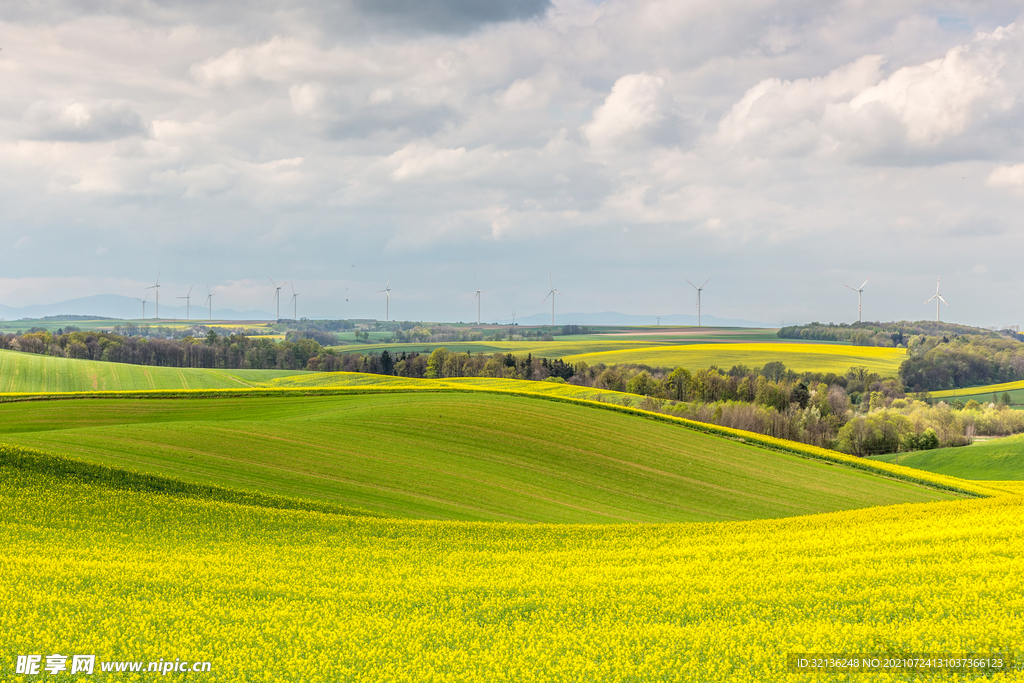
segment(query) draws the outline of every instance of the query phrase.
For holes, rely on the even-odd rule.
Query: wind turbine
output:
[[[189,287],[190,288],[186,296],[180,296],[175,298],[182,299],[186,299],[186,320],[189,320],[190,316],[190,295],[194,285]]]
[[[553,276],[549,271],[549,276],[550,290],[548,294],[542,302],[542,303],[546,301],[549,296],[552,300],[552,312],[551,323],[553,327],[554,321],[555,295],[562,295],[553,286]]]
[[[481,294],[483,290],[479,289],[477,280],[474,275],[474,282],[477,287],[476,292],[474,298],[476,301],[478,308],[478,313],[477,324],[480,325],[480,314]]]
[[[386,318],[385,322],[388,322],[389,318],[390,289],[390,280],[391,276],[389,273],[389,277],[385,288],[376,292],[377,293],[385,293],[387,298],[386,309]]]
[[[213,296],[207,282],[208,296],[206,302],[209,308],[209,319],[212,320],[212,298]]]
[[[935,295],[924,302],[924,304],[929,304],[932,300],[936,300],[936,321],[940,321],[939,314],[940,309],[939,304],[940,301],[948,306],[948,302],[945,301],[941,296],[939,292],[940,276],[937,276],[937,284],[936,291]]]
[[[142,318],[144,321],[145,317],[145,305],[148,299],[148,293],[144,299],[140,299],[136,296],[135,298],[142,303]]]
[[[697,290],[698,296],[697,306],[698,318],[698,327],[702,326],[701,325],[701,293],[703,289],[710,280],[710,278],[699,287],[695,285],[687,279],[687,281],[693,288]]]
[[[293,292],[293,296],[291,302],[293,305],[293,319],[297,321],[298,320],[297,315],[297,298],[301,293],[295,291],[293,284],[291,286]]]
[[[158,275],[155,285],[151,286],[144,289],[156,289],[156,297],[155,301],[156,309],[155,320],[159,319],[159,287],[160,270],[158,270]]]
[[[285,284],[289,284],[286,280],[281,286],[277,286],[272,279],[268,275],[268,277],[276,289],[275,288],[275,293],[274,298],[272,302],[276,304],[276,320],[280,320],[280,291]]]
[[[848,285],[843,285],[858,293],[858,323],[861,322],[861,316],[862,312],[861,299],[862,293],[866,284],[871,279],[870,275],[863,283],[860,288],[855,288]]]

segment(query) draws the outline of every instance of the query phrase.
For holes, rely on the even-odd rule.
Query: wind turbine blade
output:
[[[845,287],[849,288],[854,291],[860,291],[856,289],[849,285],[846,285],[844,284]]]
[[[551,296],[554,291],[553,288],[545,297],[542,301],[542,303],[546,302],[547,299]]]
[[[703,288],[710,280],[710,278],[709,278],[701,285],[700,289],[704,289]]]
[[[268,275],[268,279],[272,282],[272,285],[276,288],[277,286],[272,279]]]
[[[687,279],[686,280],[688,283],[689,284],[696,289],[698,288],[691,282]]]
[[[941,301],[948,306],[948,304],[941,296],[937,295],[939,300]]]
[[[929,303],[933,300],[935,300],[938,295],[934,295],[934,296],[925,301],[924,304],[928,304]]]
[[[861,290],[865,287],[867,283],[871,278],[871,276],[868,277],[861,286]]]

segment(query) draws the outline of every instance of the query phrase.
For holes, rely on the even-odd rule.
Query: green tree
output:
[[[796,387],[792,390],[790,400],[799,404],[801,409],[805,409],[810,401],[810,391],[804,382],[799,382]]]
[[[922,450],[927,450],[934,449],[939,447],[939,439],[934,429],[928,428],[920,436],[918,440],[918,447]]]
[[[627,392],[643,396],[646,396],[657,393],[657,383],[645,369],[630,379],[627,384]]]
[[[760,374],[770,381],[777,382],[781,381],[786,375],[787,371],[784,363],[778,361],[774,361],[765,364]]]
[[[677,367],[670,373],[666,379],[666,394],[673,399],[679,401],[688,400],[692,375],[686,368],[681,367]]]
[[[430,354],[427,364],[425,377],[435,379],[443,377],[444,364],[448,357],[449,353],[445,347],[439,347]]]

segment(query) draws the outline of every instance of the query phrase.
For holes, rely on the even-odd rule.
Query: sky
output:
[[[543,313],[550,279],[560,292],[558,311],[665,315],[695,312],[696,297],[686,280],[709,283],[702,297],[703,314],[773,323],[857,320],[857,286],[871,276],[863,295],[865,320],[932,319],[936,278],[942,276],[943,319],[981,327],[1024,324],[1024,125],[1024,15],[1019,2],[686,0],[343,0],[295,2],[280,0],[39,0],[0,7],[0,304],[18,307],[98,294],[137,296],[160,275],[162,299],[209,285],[219,308],[272,310],[272,278],[300,292],[300,317],[384,318],[384,288],[390,277],[392,319],[475,320],[474,291],[481,289],[484,321]]]

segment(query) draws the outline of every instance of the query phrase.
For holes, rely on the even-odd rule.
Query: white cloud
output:
[[[390,176],[396,180],[404,180],[423,176],[428,174],[452,170],[458,167],[460,162],[466,156],[466,149],[462,147],[455,149],[438,149],[428,145],[412,144],[396,152],[389,157],[389,162],[395,167]]]
[[[987,184],[997,187],[1024,188],[1024,163],[1010,166],[1005,165],[995,168],[987,178]]]
[[[116,139],[136,135],[149,135],[149,126],[128,101],[99,100],[95,102],[61,101],[41,101],[33,103],[24,113],[23,122],[28,138],[43,140],[77,141],[84,142]]]
[[[920,64],[904,66],[883,77],[884,56],[867,55],[822,77],[789,80],[767,78],[748,90],[719,123],[718,142],[744,147],[750,153],[770,156],[837,152],[844,156],[893,159],[893,155],[931,149],[972,133],[980,134],[989,122],[1004,115],[1024,101],[1024,28],[1014,25],[978,35],[969,43],[950,48],[943,57]],[[975,147],[975,153],[989,153],[982,147]]]
[[[21,246],[0,253],[0,271],[31,276],[42,252],[56,272],[87,275],[80,255],[95,253],[97,243],[118,245],[103,261],[122,271],[179,264],[182,280],[244,282],[280,268],[284,278],[332,282],[333,254],[342,253],[383,279],[394,262],[424,286],[424,302],[437,282],[456,281],[469,261],[519,284],[556,266],[601,308],[609,272],[623,273],[617,295],[628,301],[645,274],[659,279],[698,259],[716,279],[754,292],[763,280],[795,288],[793,297],[718,296],[746,318],[831,317],[832,294],[807,282],[831,281],[836,243],[857,232],[844,258],[891,269],[894,283],[918,266],[952,271],[973,260],[1002,275],[1024,242],[1013,230],[1024,185],[1024,148],[1019,133],[1024,47],[1013,4],[1000,0],[966,9],[952,0],[939,0],[925,11],[901,4],[779,3],[772,1],[561,0],[524,22],[456,16],[462,3],[443,0],[447,26],[414,26],[398,15],[300,2],[272,14],[243,5],[228,14],[204,6],[88,10],[80,3],[56,0],[62,12],[33,14],[32,22],[2,24],[4,97],[0,107],[0,191],[8,240]],[[444,319],[447,311],[436,302],[416,314]],[[916,294],[911,308],[892,312],[896,318],[920,314]],[[376,309],[358,310],[356,293],[350,315],[381,315]],[[985,298],[969,315],[998,305]],[[798,315],[774,310],[801,302]],[[500,287],[484,301],[498,306]]]
[[[664,92],[665,78],[643,72],[624,76],[618,79],[602,105],[595,110],[592,120],[581,129],[595,152],[608,152],[639,144],[646,146],[650,143],[650,137],[668,118],[669,104]]]
[[[830,104],[849,99],[879,81],[885,58],[879,55],[867,55],[824,76],[789,81],[776,78],[766,79],[749,89],[722,119],[718,126],[717,141],[731,146],[738,145],[749,147],[754,153],[781,154],[811,151],[821,143],[820,121]]]

